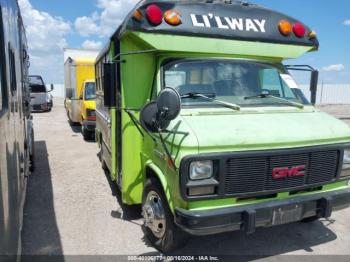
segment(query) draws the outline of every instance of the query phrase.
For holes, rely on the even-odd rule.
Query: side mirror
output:
[[[103,66],[104,74],[103,79],[104,99],[104,106],[109,108],[114,107],[116,107],[117,103],[116,96],[116,88],[117,82],[116,73],[117,75],[116,68],[116,64],[114,63],[104,63]]]
[[[175,89],[169,88],[164,88],[160,93],[158,97],[156,102],[151,102],[144,107],[141,111],[140,118],[142,127],[150,132],[154,132],[163,131],[169,126],[170,122],[176,118],[179,114],[181,109],[181,98],[179,94]]]
[[[308,65],[286,65],[285,68],[289,71],[298,71],[311,72],[310,85],[311,99],[311,104],[314,105],[316,104],[317,96],[317,89],[318,83],[319,71],[316,69]]]
[[[54,85],[52,83],[50,86],[50,90],[47,92],[52,92],[54,89]]]
[[[311,74],[310,86],[311,98],[311,104],[315,105],[316,104],[317,94],[318,81],[319,75],[319,71],[317,70],[313,70]]]

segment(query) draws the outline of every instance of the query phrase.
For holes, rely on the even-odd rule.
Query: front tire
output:
[[[186,244],[186,234],[175,225],[174,221],[174,217],[169,207],[161,185],[158,180],[154,178],[151,178],[146,181],[144,188],[142,202],[142,213],[144,220],[143,230],[145,235],[155,248],[164,253],[170,252]]]

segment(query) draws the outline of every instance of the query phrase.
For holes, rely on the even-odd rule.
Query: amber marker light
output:
[[[144,17],[143,16],[141,10],[138,9],[134,11],[133,16],[134,19],[140,22],[142,21]]]
[[[182,23],[181,19],[181,15],[177,10],[173,9],[171,10],[169,10],[164,13],[164,19],[168,25],[177,26],[181,24]]]
[[[281,20],[279,23],[279,30],[282,35],[287,36],[291,34],[293,30],[293,26],[292,25],[289,21],[285,20]]]

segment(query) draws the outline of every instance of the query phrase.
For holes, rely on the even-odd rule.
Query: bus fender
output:
[[[168,184],[168,182],[165,176],[161,170],[157,165],[150,161],[146,163],[146,178],[148,178],[154,176],[159,180],[163,188],[163,192],[164,192],[168,202],[170,210],[174,213],[175,210],[174,205],[173,199],[170,188]]]

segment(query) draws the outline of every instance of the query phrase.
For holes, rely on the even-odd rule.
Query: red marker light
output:
[[[156,5],[154,4],[152,4],[148,6],[146,10],[146,15],[148,20],[152,25],[156,26],[161,24],[163,19],[163,13],[161,9]]]
[[[294,34],[299,38],[301,38],[305,36],[306,32],[306,30],[304,26],[302,25],[304,24],[302,24],[298,22],[299,23],[294,24],[293,29]]]

